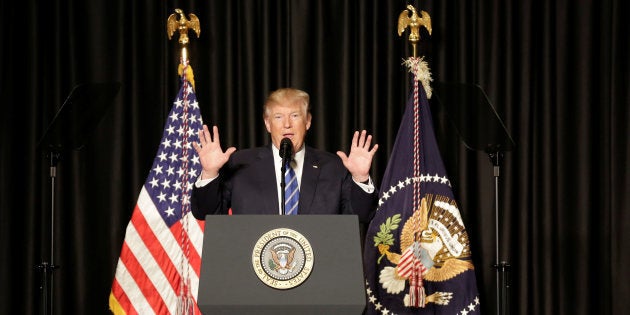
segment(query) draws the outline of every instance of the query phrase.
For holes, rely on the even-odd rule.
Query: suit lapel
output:
[[[271,148],[268,146],[258,152],[257,159],[258,166],[253,168],[259,172],[257,178],[262,179],[260,190],[262,194],[259,199],[262,203],[264,200],[264,205],[265,213],[273,214],[277,214],[279,210],[278,197],[278,187],[279,185],[276,181],[276,177],[274,165],[274,161]]]
[[[310,214],[312,210],[311,207],[317,186],[318,179],[320,172],[319,160],[314,151],[307,147],[306,149],[303,168],[302,171],[302,176],[300,188],[300,194],[298,210],[298,214]]]

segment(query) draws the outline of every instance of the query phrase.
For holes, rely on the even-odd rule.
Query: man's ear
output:
[[[265,126],[269,134],[270,133],[271,133],[269,120],[268,119],[266,116],[264,119]]]

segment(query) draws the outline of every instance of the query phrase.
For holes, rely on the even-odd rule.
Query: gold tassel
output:
[[[184,75],[184,77],[187,81],[191,83],[194,91],[195,89],[195,84],[193,70],[191,66],[184,67],[184,65],[180,64],[179,63],[178,70],[178,75],[180,76]]]

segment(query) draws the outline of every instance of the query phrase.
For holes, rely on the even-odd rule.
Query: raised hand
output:
[[[338,151],[337,155],[341,158],[344,165],[351,174],[354,180],[358,182],[363,182],[369,180],[369,173],[373,157],[378,148],[378,144],[375,144],[370,150],[372,136],[367,134],[366,129],[360,132],[355,131],[352,141],[349,155],[346,155],[343,151]]]
[[[199,157],[203,169],[201,179],[213,178],[217,176],[220,168],[226,163],[231,155],[237,149],[234,147],[230,147],[224,152],[221,147],[218,126],[213,126],[213,138],[211,135],[206,125],[203,125],[203,129],[199,133],[199,143],[193,143],[193,146]]]

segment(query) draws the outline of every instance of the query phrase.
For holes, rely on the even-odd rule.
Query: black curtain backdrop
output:
[[[167,40],[166,19],[178,7],[201,19],[201,38],[191,36],[190,55],[205,123],[219,125],[224,146],[249,147],[268,143],[260,111],[267,92],[283,86],[295,86],[311,93],[314,121],[307,142],[328,151],[347,150],[354,129],[368,129],[380,145],[371,174],[378,181],[382,177],[400,121],[408,89],[408,75],[400,64],[410,51],[407,41],[396,36],[396,21],[407,2],[376,0],[181,1],[115,0],[65,1],[0,1],[1,24],[0,75],[1,126],[0,159],[0,314],[35,314],[40,312],[40,275],[33,266],[49,259],[51,194],[48,161],[36,143],[73,87],[79,83],[117,81],[123,83],[119,95],[82,150],[65,153],[58,167],[55,196],[54,262],[62,267],[54,275],[55,314],[107,314],[109,293],[126,226],[157,149],[167,114],[179,86],[176,70],[179,56],[178,43]],[[430,63],[434,80],[478,84],[484,89],[516,142],[516,149],[505,154],[500,180],[500,258],[512,263],[511,314],[623,314],[630,308],[630,170],[630,98],[629,5],[627,0],[537,1],[533,0],[429,1],[411,2],[432,15],[433,36],[423,31],[420,51]],[[494,177],[487,153],[467,150],[439,106],[433,103],[438,140],[471,240],[484,314],[494,314]]]

